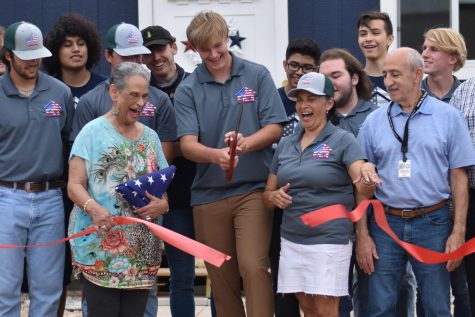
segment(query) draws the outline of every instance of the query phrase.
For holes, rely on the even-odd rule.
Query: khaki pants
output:
[[[272,317],[274,312],[272,281],[268,270],[269,266],[268,254],[271,234],[273,212],[265,207],[262,200],[262,191],[254,191],[243,195],[235,196],[215,202],[194,207],[194,216],[195,236],[197,240],[231,256],[232,260],[225,262],[219,269],[207,263],[205,263],[211,280],[213,293],[218,316],[235,317],[241,317],[246,316],[241,298],[240,277],[242,277],[246,299],[247,317]]]

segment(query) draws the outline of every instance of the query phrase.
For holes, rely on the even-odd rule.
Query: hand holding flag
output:
[[[146,191],[153,196],[161,199],[165,193],[173,178],[176,167],[172,165],[168,167],[142,176],[136,179],[117,185],[115,191],[122,195],[132,208],[136,209],[147,206],[150,202],[145,193]]]

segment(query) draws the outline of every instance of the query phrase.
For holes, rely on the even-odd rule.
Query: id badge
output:
[[[410,178],[411,176],[411,164],[410,160],[406,160],[406,162],[400,160],[398,164],[398,174],[399,178]]]

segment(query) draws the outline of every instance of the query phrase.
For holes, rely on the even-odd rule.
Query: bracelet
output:
[[[86,200],[83,206],[83,210],[86,214],[87,212],[87,206],[89,202],[94,201],[94,199],[92,198],[90,198]]]

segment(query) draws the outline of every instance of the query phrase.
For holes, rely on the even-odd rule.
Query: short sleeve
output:
[[[270,124],[283,123],[287,122],[287,116],[282,101],[272,78],[268,70],[263,67],[259,74],[259,87],[258,94],[259,120],[262,127]]]
[[[342,144],[346,144],[344,150],[342,154],[342,161],[344,165],[348,168],[356,161],[361,160],[366,160],[366,157],[356,139],[351,133],[345,133],[342,139]]]
[[[85,128],[80,131],[75,140],[72,146],[70,153],[69,160],[76,156],[85,160],[86,162],[86,168],[88,172],[92,170],[92,163],[93,141],[93,136],[91,133],[94,129],[89,129],[85,127]]]
[[[454,126],[450,129],[449,145],[448,149],[449,157],[449,169],[459,168],[463,167],[472,166],[475,158],[475,153],[467,123],[461,112],[454,108],[454,119],[449,122],[454,122]]]
[[[365,155],[369,162],[375,163],[375,160],[371,146],[372,142],[371,137],[371,132],[369,128],[371,124],[371,114],[365,121],[362,126],[360,130],[358,135],[357,140],[364,155]]]

